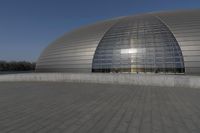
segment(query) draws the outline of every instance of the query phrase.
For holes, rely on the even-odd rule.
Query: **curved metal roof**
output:
[[[195,74],[200,73],[200,10],[192,10],[188,11],[181,11],[169,12],[151,13],[133,16],[119,18],[100,22],[80,28],[66,34],[49,45],[43,52],[38,60],[36,67],[36,71],[44,71],[57,72],[61,71],[68,72],[91,72],[92,68],[93,59],[95,54],[95,52],[100,43],[107,34],[106,33],[115,26],[119,22],[123,22],[130,18],[134,21],[134,18],[141,17],[148,18],[148,16],[153,16],[157,20],[158,20],[168,28],[175,38],[175,39],[180,47],[183,57],[185,68],[185,72],[189,74]],[[145,22],[148,23],[148,21]]]

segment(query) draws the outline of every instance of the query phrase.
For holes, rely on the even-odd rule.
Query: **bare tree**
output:
[[[31,71],[35,70],[36,63],[32,62],[22,61],[13,61],[9,62],[5,61],[0,61],[0,71]]]

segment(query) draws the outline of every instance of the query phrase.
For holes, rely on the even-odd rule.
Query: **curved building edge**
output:
[[[111,20],[107,20],[103,22],[96,23],[88,26],[82,27],[66,34],[62,37],[58,39],[53,43],[46,48],[38,60],[36,67],[36,71],[41,72],[92,72],[92,65],[96,49],[108,30],[119,20],[124,18],[119,18]],[[157,17],[164,23],[165,23],[170,30],[173,34],[179,45],[183,56],[185,70],[185,74],[200,74],[200,10],[191,10],[187,11],[183,11],[152,13],[148,13]]]

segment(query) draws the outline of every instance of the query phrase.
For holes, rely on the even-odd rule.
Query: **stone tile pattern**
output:
[[[176,88],[152,87],[148,87],[125,85],[87,84],[83,83],[27,83],[14,82],[12,83],[0,83],[0,133],[200,133],[200,89]]]

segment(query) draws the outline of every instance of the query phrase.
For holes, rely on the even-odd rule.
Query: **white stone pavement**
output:
[[[102,83],[121,84],[137,85],[148,86],[153,86],[174,87],[179,87],[196,88],[200,88],[200,76],[196,76],[178,75],[171,75],[141,74],[114,74],[88,73],[28,73],[26,74],[16,74],[0,75],[0,82],[14,82],[18,81],[18,82],[22,81],[24,82],[31,81],[38,82],[42,81],[57,82],[76,82],[97,83]]]

